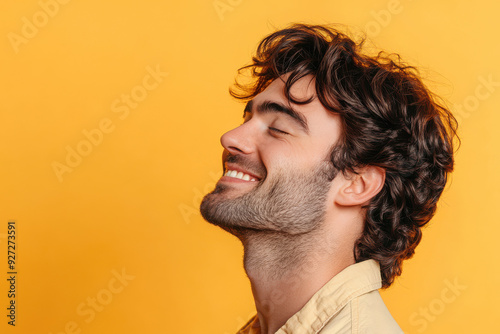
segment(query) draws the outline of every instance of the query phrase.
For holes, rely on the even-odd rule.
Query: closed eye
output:
[[[290,134],[286,132],[276,128],[272,127],[268,127],[269,130],[277,133],[282,134],[288,135]]]

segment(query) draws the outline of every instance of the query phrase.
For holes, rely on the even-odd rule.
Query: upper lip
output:
[[[225,163],[225,172],[227,172],[229,170],[233,170],[239,172],[243,172],[241,173],[247,174],[251,177],[257,179],[255,180],[259,180],[262,178],[258,176],[249,171],[244,169],[240,167],[235,164],[229,163]]]

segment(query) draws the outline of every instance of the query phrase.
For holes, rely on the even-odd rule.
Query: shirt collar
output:
[[[326,324],[331,319],[351,300],[361,295],[381,288],[381,277],[379,264],[374,260],[366,260],[349,266],[336,275],[319,290],[313,296],[300,311],[293,315],[275,334],[298,333],[311,334],[318,333]],[[256,334],[260,333],[260,329],[257,314],[237,333]]]
[[[381,277],[379,264],[374,260],[367,260],[349,266],[336,275],[329,281],[317,292],[313,296],[300,311],[295,314],[278,330],[277,334],[296,332],[305,333],[316,333],[350,301],[359,296],[377,289],[381,288]]]

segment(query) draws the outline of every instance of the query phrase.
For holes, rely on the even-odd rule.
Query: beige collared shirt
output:
[[[349,266],[335,276],[318,291],[313,296],[300,311],[293,315],[276,333],[281,334],[295,334],[370,333],[390,334],[403,332],[391,315],[384,303],[378,291],[381,286],[381,278],[379,264],[373,260],[367,260]],[[237,334],[260,334],[259,318],[255,315]]]

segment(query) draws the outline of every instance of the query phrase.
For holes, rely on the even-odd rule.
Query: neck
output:
[[[355,262],[351,252],[342,253],[333,240],[329,240],[328,235],[333,235],[320,229],[303,234],[293,235],[280,232],[260,231],[248,231],[238,235],[244,246],[244,266],[251,283],[261,329],[260,333],[274,333],[282,327],[291,316],[300,310],[315,293],[335,275],[349,265]]]

